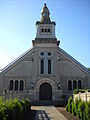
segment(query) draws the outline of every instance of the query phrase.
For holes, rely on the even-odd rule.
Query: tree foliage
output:
[[[87,69],[90,71],[90,68]]]

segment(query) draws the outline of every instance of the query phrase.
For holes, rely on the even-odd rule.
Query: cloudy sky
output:
[[[51,20],[56,22],[56,36],[59,41],[60,39],[60,47],[63,49],[82,64],[87,67],[90,67],[90,0],[0,0],[0,69],[1,69],[18,57],[26,51],[32,47],[32,40],[34,40],[36,36],[36,29],[35,25],[36,21],[39,21],[41,17],[41,10],[45,2],[47,5],[50,11],[50,16]]]

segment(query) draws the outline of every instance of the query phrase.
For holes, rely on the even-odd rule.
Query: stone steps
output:
[[[39,101],[34,101],[30,102],[33,104],[31,105],[40,106],[52,106],[50,105],[59,106],[66,106],[67,102],[66,100],[61,101],[57,101],[47,100],[41,100]]]
[[[46,101],[48,100],[42,101],[44,100],[40,101],[34,101],[33,100],[32,105],[36,105],[39,106],[37,105],[42,106],[48,106],[53,105],[53,101],[48,101],[50,100]]]

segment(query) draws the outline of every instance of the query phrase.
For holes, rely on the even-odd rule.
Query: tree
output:
[[[90,68],[87,69],[90,71]]]

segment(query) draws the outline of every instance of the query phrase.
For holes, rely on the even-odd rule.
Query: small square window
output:
[[[44,54],[44,52],[41,52],[41,56],[45,55]]]
[[[48,52],[48,56],[51,56],[51,52]]]

